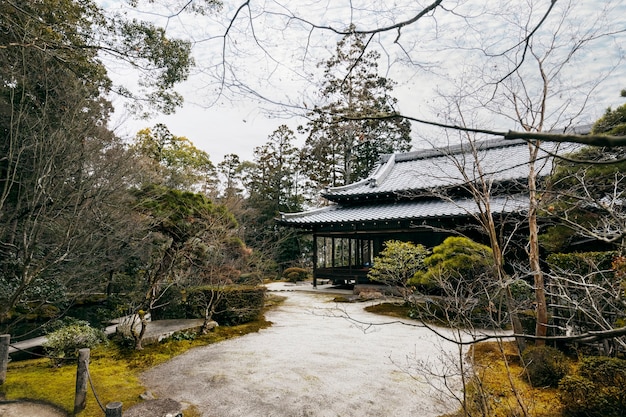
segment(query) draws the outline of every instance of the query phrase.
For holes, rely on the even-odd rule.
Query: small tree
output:
[[[374,258],[374,263],[368,274],[369,279],[389,285],[394,286],[406,287],[408,282],[416,273],[424,268],[424,260],[429,252],[423,245],[410,242],[404,242],[395,240],[385,242],[385,247],[380,256]]]

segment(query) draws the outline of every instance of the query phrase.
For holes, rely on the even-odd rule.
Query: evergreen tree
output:
[[[173,135],[165,125],[158,124],[152,129],[143,129],[137,133],[132,149],[138,161],[144,164],[144,170],[148,177],[144,179],[148,183],[159,183],[169,187],[184,190],[192,190],[201,191],[210,196],[216,188],[217,178],[216,170],[207,153],[195,147],[191,141],[185,137]]]
[[[603,249],[596,242],[604,242],[604,249],[613,249],[624,250],[626,234],[626,210],[623,205],[626,197],[626,150],[622,147],[585,147],[565,160],[559,161],[557,169],[550,179],[549,194],[544,203],[544,207],[557,223],[542,236],[542,244],[551,251],[562,251],[581,250],[580,242],[591,239],[595,242],[593,247],[587,250]],[[614,110],[610,109],[593,125],[592,133],[606,133],[623,136],[626,132],[626,104]]]
[[[217,165],[217,170],[223,179],[223,196],[226,201],[230,200],[237,196],[240,196],[243,190],[241,187],[242,178],[241,177],[242,164],[238,155],[232,153],[224,156],[224,160]]]
[[[372,49],[365,53],[364,35],[354,33],[344,37],[337,45],[335,55],[325,62],[324,80],[321,89],[321,98],[324,103],[314,108],[309,114],[310,122],[300,129],[308,135],[303,151],[303,164],[309,177],[318,188],[344,185],[366,177],[374,166],[380,154],[406,151],[410,150],[410,122],[400,118],[379,118],[394,114],[397,100],[391,96],[395,82],[378,75],[378,60],[381,56]]]
[[[246,186],[248,194],[244,224],[249,242],[255,249],[264,253],[266,258],[275,260],[279,266],[288,266],[297,261],[304,252],[302,239],[292,230],[276,227],[275,219],[280,212],[294,212],[302,210],[304,200],[299,177],[300,173],[298,162],[298,150],[293,144],[295,137],[294,132],[286,126],[282,125],[268,137],[268,141],[255,149],[253,164],[248,167]]]

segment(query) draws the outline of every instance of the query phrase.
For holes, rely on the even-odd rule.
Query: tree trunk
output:
[[[536,302],[536,323],[535,336],[544,337],[547,335],[548,323],[548,316],[545,292],[544,277],[540,264],[539,257],[538,231],[537,218],[537,208],[538,204],[537,197],[535,162],[537,153],[538,145],[529,143],[529,148],[531,156],[529,166],[529,174],[528,178],[529,192],[529,211],[528,215],[529,235],[529,262],[530,270],[533,276]],[[541,339],[536,339],[535,345],[540,346],[545,345],[545,340]]]

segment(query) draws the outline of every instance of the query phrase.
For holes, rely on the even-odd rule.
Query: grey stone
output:
[[[183,417],[182,406],[178,401],[166,398],[162,399],[147,400],[130,408],[125,412],[123,413],[124,417]]]
[[[138,396],[143,400],[154,400],[155,398],[153,394],[149,391],[147,391],[143,393]]]

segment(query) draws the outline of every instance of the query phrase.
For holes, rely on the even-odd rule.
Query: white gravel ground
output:
[[[365,330],[351,321],[337,316],[344,310],[351,317],[363,322],[382,323],[389,319],[362,311],[365,303],[337,304],[332,301],[333,295],[296,291],[279,293],[288,297],[284,304],[267,315],[273,326],[260,332],[209,346],[194,349],[143,374],[144,385],[161,399],[166,397],[197,406],[205,417],[281,417],[310,416],[334,417],[435,416],[456,409],[459,405],[450,398],[442,398],[440,390],[433,390],[431,385],[442,383],[435,377],[426,377],[428,364],[440,369],[448,354],[454,356],[456,346],[443,342],[427,329],[396,324],[369,327]],[[307,287],[289,287],[284,284],[271,284],[270,290],[293,290]],[[447,384],[454,384],[455,379],[447,379]]]

